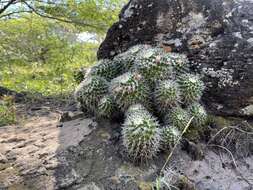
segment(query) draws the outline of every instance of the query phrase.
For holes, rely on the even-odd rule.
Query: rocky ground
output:
[[[121,144],[120,135],[120,126],[106,121],[100,121],[96,122],[92,118],[88,118],[74,108],[71,112],[54,111],[47,105],[31,107],[27,111],[29,118],[15,125],[0,127],[0,189],[21,190],[50,190],[57,189],[80,190],[149,190],[164,163],[169,152],[163,152],[153,161],[147,164],[143,163],[142,165],[134,164],[128,159]],[[175,171],[177,178],[177,184],[180,189],[219,190],[248,190],[253,189],[253,157],[250,156],[238,159],[233,157],[228,151],[222,148],[208,148],[204,145],[197,146],[185,143],[189,145],[180,145],[174,153],[168,165],[169,171]]]

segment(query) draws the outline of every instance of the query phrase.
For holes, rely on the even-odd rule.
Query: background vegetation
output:
[[[54,97],[67,97],[73,90],[77,84],[74,79],[73,73],[81,67],[86,67],[92,65],[96,60],[96,52],[99,45],[105,36],[107,30],[113,23],[117,21],[119,12],[126,0],[0,0],[0,87],[4,87],[17,92],[25,92],[30,94]],[[7,110],[2,97],[0,112],[3,113],[3,109]]]
[[[0,16],[0,59],[1,73],[0,75],[1,85],[16,91],[26,91],[34,93],[40,93],[44,95],[62,95],[71,92],[75,85],[73,78],[73,72],[80,67],[85,67],[94,63],[96,59],[96,51],[106,32],[109,26],[117,20],[117,16],[123,1],[121,0],[83,0],[79,1],[75,0],[49,1],[38,0],[32,1],[26,1],[18,0],[14,1],[1,1],[2,10],[8,3],[12,3]]]

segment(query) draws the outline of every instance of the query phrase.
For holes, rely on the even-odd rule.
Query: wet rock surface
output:
[[[121,11],[119,22],[115,23],[108,31],[106,38],[99,48],[98,54],[98,58],[110,58],[136,44],[142,43],[162,46],[167,50],[175,52],[185,53],[188,57],[193,70],[203,74],[207,88],[203,100],[210,111],[216,114],[225,115],[231,115],[252,117],[253,92],[253,19],[253,2],[249,0],[212,0],[214,1],[204,0],[131,0]]]

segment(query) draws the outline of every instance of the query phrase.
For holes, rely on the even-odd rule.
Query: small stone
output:
[[[58,128],[60,128],[64,126],[62,125],[64,124],[60,123],[55,126]]]
[[[62,113],[59,121],[62,122],[71,121],[72,120],[74,116],[73,112],[67,111],[68,112],[64,112]]]
[[[140,190],[152,190],[153,185],[151,184],[153,183],[149,183],[147,182],[141,181],[141,183],[140,181],[138,185]]]
[[[250,105],[246,107],[241,110],[241,113],[246,116],[253,116],[253,104],[251,105]]]
[[[113,183],[115,184],[119,184],[120,182],[119,178],[115,176],[113,176],[110,178]]]
[[[108,140],[112,137],[111,136],[110,134],[106,132],[103,132],[99,135],[103,138],[101,139]]]
[[[7,163],[8,159],[7,161],[6,155],[5,157],[4,155],[0,153],[0,163],[4,164]]]

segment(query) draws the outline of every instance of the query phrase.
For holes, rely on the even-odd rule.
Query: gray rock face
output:
[[[168,50],[175,52],[185,53],[188,57],[193,70],[203,74],[207,88],[203,100],[210,111],[216,114],[224,115],[249,116],[253,115],[246,111],[249,106],[253,104],[253,5],[253,1],[249,0],[149,0],[130,0],[128,4],[122,9],[119,22],[115,23],[108,31],[106,38],[99,48],[98,55],[98,59],[107,58],[111,58],[117,54],[126,50],[133,45],[143,43],[162,46]]]

